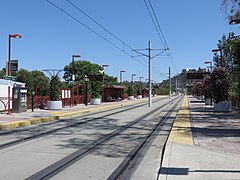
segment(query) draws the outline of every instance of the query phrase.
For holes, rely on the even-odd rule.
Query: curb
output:
[[[133,101],[119,104],[111,105],[103,107],[91,108],[93,109],[88,109],[77,111],[59,114],[58,115],[54,115],[42,117],[31,118],[23,120],[16,121],[14,122],[10,122],[2,124],[0,124],[0,130],[9,129],[10,129],[27,126],[34,125],[42,123],[44,123],[55,120],[59,120],[65,118],[69,118],[77,115],[100,111],[104,110],[111,109],[119,107],[128,105],[141,103],[145,101],[147,101],[147,99],[140,99],[142,100]],[[162,97],[158,97],[156,98],[160,98]]]

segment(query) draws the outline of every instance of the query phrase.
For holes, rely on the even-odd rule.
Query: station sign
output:
[[[4,75],[4,79],[9,80],[16,80],[16,76],[10,76]]]
[[[203,76],[211,73],[208,72],[196,72],[192,73],[187,73],[187,79],[202,79],[205,77]]]
[[[11,60],[10,63],[10,71],[18,71],[18,60]]]
[[[103,79],[103,75],[88,75],[89,81],[102,81]]]

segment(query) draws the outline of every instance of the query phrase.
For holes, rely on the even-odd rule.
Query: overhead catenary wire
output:
[[[149,6],[148,5],[146,0],[144,0],[145,5],[151,18],[155,28],[164,48],[168,50],[167,53],[167,54],[169,58],[170,62],[174,68],[178,75],[178,71],[177,69],[174,61],[170,51],[165,37],[159,22],[154,9],[152,4],[150,0],[148,0]],[[149,7],[150,5],[150,9]]]
[[[143,63],[143,62],[136,58],[126,51],[126,47],[130,49],[132,52],[133,48],[132,47],[123,41],[115,35],[105,28],[99,23],[88,15],[78,7],[69,0],[65,0],[69,3],[79,11],[95,23],[104,30],[104,31],[112,36],[120,42],[122,43],[122,47],[119,46],[115,44],[115,43],[108,39],[104,36],[99,33],[92,28],[88,26],[82,22],[80,20],[69,13],[62,8],[57,5],[51,1],[49,0],[45,0],[59,10],[63,12],[63,13],[71,18],[89,30],[98,36],[102,39],[106,41],[114,47],[124,53],[128,56],[135,60],[139,63],[145,67],[147,67],[147,61],[143,58],[142,58],[145,62],[146,64]],[[160,72],[156,69],[155,70],[155,74],[156,72],[159,73],[162,77],[166,77],[165,75]]]
[[[144,0],[145,5],[147,9],[151,19],[158,34],[158,36],[160,39],[165,49],[167,49],[166,43],[164,41],[161,35],[160,34],[159,30],[156,24],[151,12],[147,4],[146,0]]]
[[[71,1],[70,0],[66,0],[66,1],[79,11],[88,18],[100,27],[106,32],[108,33],[116,39],[122,43],[123,47],[122,51],[124,52],[125,50],[125,46],[129,48],[132,52],[133,50],[133,48],[129,45],[123,41],[118,37],[111,32],[102,25],[95,20],[82,10]],[[163,77],[167,78],[167,76],[166,76],[160,72],[154,67],[152,67],[154,72],[157,73],[158,73]],[[144,60],[145,63],[149,63],[142,57],[139,57]],[[135,55],[134,57],[136,57]],[[133,59],[133,56],[132,57]]]

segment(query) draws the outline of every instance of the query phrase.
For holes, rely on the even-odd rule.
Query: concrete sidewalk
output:
[[[238,112],[224,113],[217,113],[212,111],[213,108],[209,106],[205,106],[204,103],[189,103],[197,100],[192,97],[188,97],[183,103],[174,124],[166,146],[163,163],[160,171],[159,178],[160,180],[191,179],[196,179],[200,180],[204,179],[208,180],[211,179],[215,180],[224,179],[240,179],[240,116]]]
[[[88,113],[93,112],[105,110],[129,105],[143,102],[147,102],[147,97],[142,99],[126,100],[114,102],[110,102],[102,103],[99,105],[90,105],[86,106],[82,104],[72,107],[64,107],[63,109],[59,110],[53,110],[35,109],[33,113],[30,109],[26,112],[18,113],[12,113],[10,116],[5,113],[0,114],[0,130],[4,129],[21,127],[23,126],[27,126],[40,123],[61,119]],[[159,98],[163,98],[163,96],[158,96],[153,98],[154,99]]]

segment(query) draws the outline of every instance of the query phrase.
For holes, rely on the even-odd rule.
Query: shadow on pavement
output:
[[[159,174],[172,175],[187,175],[190,173],[188,172],[196,173],[200,172],[201,174],[201,172],[206,173],[240,173],[240,171],[238,170],[194,170],[190,171],[189,168],[178,168],[172,167],[166,168],[168,167],[162,167],[160,170]]]

